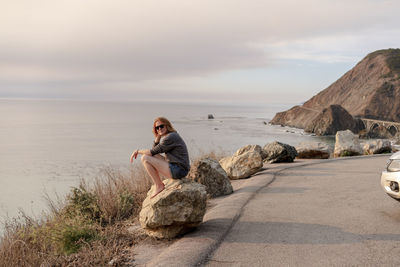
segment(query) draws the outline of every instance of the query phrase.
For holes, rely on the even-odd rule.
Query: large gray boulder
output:
[[[275,142],[270,143],[265,145],[263,149],[266,155],[265,161],[269,163],[289,162],[293,162],[296,156],[298,155],[295,147],[275,141]]]
[[[338,157],[351,156],[361,155],[363,152],[357,135],[355,135],[349,130],[345,130],[347,131],[338,131],[336,134],[336,139],[334,151],[334,157]]]
[[[207,192],[205,186],[187,179],[177,180],[179,179],[164,179],[165,189],[152,199],[155,189],[154,184],[148,193],[146,198],[143,203],[141,211],[139,215],[139,220],[142,227],[149,236],[160,238],[171,238],[185,233],[196,227],[202,222],[206,209]]]
[[[200,160],[192,165],[191,169],[187,177],[197,182],[204,185],[209,196],[214,197],[231,194],[233,190],[230,180],[227,174],[221,166],[218,161],[210,158],[206,158]]]
[[[364,143],[363,148],[364,154],[369,155],[375,154],[390,153],[392,152],[392,148],[391,143],[389,140],[376,139],[378,140],[369,140]]]
[[[246,145],[235,152],[237,153],[233,154],[238,156],[244,154],[246,152],[250,151],[254,151],[259,153],[263,160],[266,158],[266,154],[262,148],[258,145]]]
[[[296,146],[296,150],[298,154],[296,158],[315,159],[328,159],[333,151],[333,149],[328,145],[324,143],[320,142],[303,142]]]
[[[357,133],[364,129],[364,124],[358,119],[354,119],[342,106],[338,105],[330,105],[329,107],[324,109],[314,120],[306,126],[304,131],[314,133],[321,136],[324,135],[335,135],[337,131],[346,130],[348,129],[355,133]]]
[[[259,152],[253,151],[248,151],[238,155],[235,152],[234,156],[222,158],[219,162],[221,166],[225,171],[230,179],[236,179],[247,178],[259,171],[263,165],[263,161],[261,156]]]

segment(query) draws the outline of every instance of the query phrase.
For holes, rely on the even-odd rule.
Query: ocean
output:
[[[277,113],[293,106],[289,104],[256,106],[200,104],[141,102],[91,102],[59,100],[0,100],[0,218],[17,217],[19,209],[23,209],[28,215],[39,216],[46,207],[45,194],[64,196],[73,186],[77,186],[81,178],[92,179],[102,167],[107,166],[123,169],[130,168],[129,158],[133,150],[140,148],[150,148],[154,137],[151,132],[153,119],[159,116],[167,117],[186,142],[191,159],[211,151],[232,153],[242,146],[249,144],[258,144],[262,146],[275,140],[293,145],[306,141],[321,141],[321,138],[305,134],[302,130],[265,124]],[[215,119],[208,119],[208,114],[212,114]]]

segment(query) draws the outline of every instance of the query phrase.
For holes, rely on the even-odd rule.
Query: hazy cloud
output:
[[[32,1],[17,0],[2,2],[0,13],[0,95],[11,88],[30,88],[34,89],[46,87],[56,90],[72,90],[90,85],[110,88],[117,87],[138,88],[133,84],[143,81],[165,80],[201,76],[234,70],[271,67],[281,59],[300,59],[333,62],[349,61],[373,48],[400,41],[398,36],[381,35],[383,31],[400,36],[398,13],[400,1],[358,0],[325,0],[237,1],[231,0],[175,1],[171,0],[157,1],[152,0],[142,1],[71,0],[67,1],[44,0]],[[386,39],[379,42],[376,37]]]

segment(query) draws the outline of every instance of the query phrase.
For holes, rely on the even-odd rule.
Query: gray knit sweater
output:
[[[159,143],[153,143],[153,147],[150,151],[153,156],[160,153],[165,153],[168,162],[176,164],[183,168],[184,170],[189,171],[190,167],[189,157],[186,145],[182,138],[181,138],[177,132],[169,132],[166,136],[162,137]]]

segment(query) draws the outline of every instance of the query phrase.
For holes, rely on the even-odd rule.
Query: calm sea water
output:
[[[285,127],[265,125],[277,112],[286,109],[292,105],[254,106],[203,105],[152,103],[133,103],[32,100],[0,100],[0,216],[16,216],[20,207],[30,215],[38,215],[45,208],[44,193],[64,195],[73,186],[78,185],[80,178],[93,178],[103,165],[111,165],[120,168],[129,168],[129,158],[132,151],[137,148],[149,148],[154,140],[151,131],[153,119],[158,116],[164,116],[170,119],[174,126],[187,143],[191,158],[212,151],[220,151],[233,152],[242,146],[249,144],[264,145],[275,140],[294,145],[300,142],[314,140],[319,138],[303,134],[302,130],[290,129]],[[214,114],[215,120],[207,120],[207,114]]]

